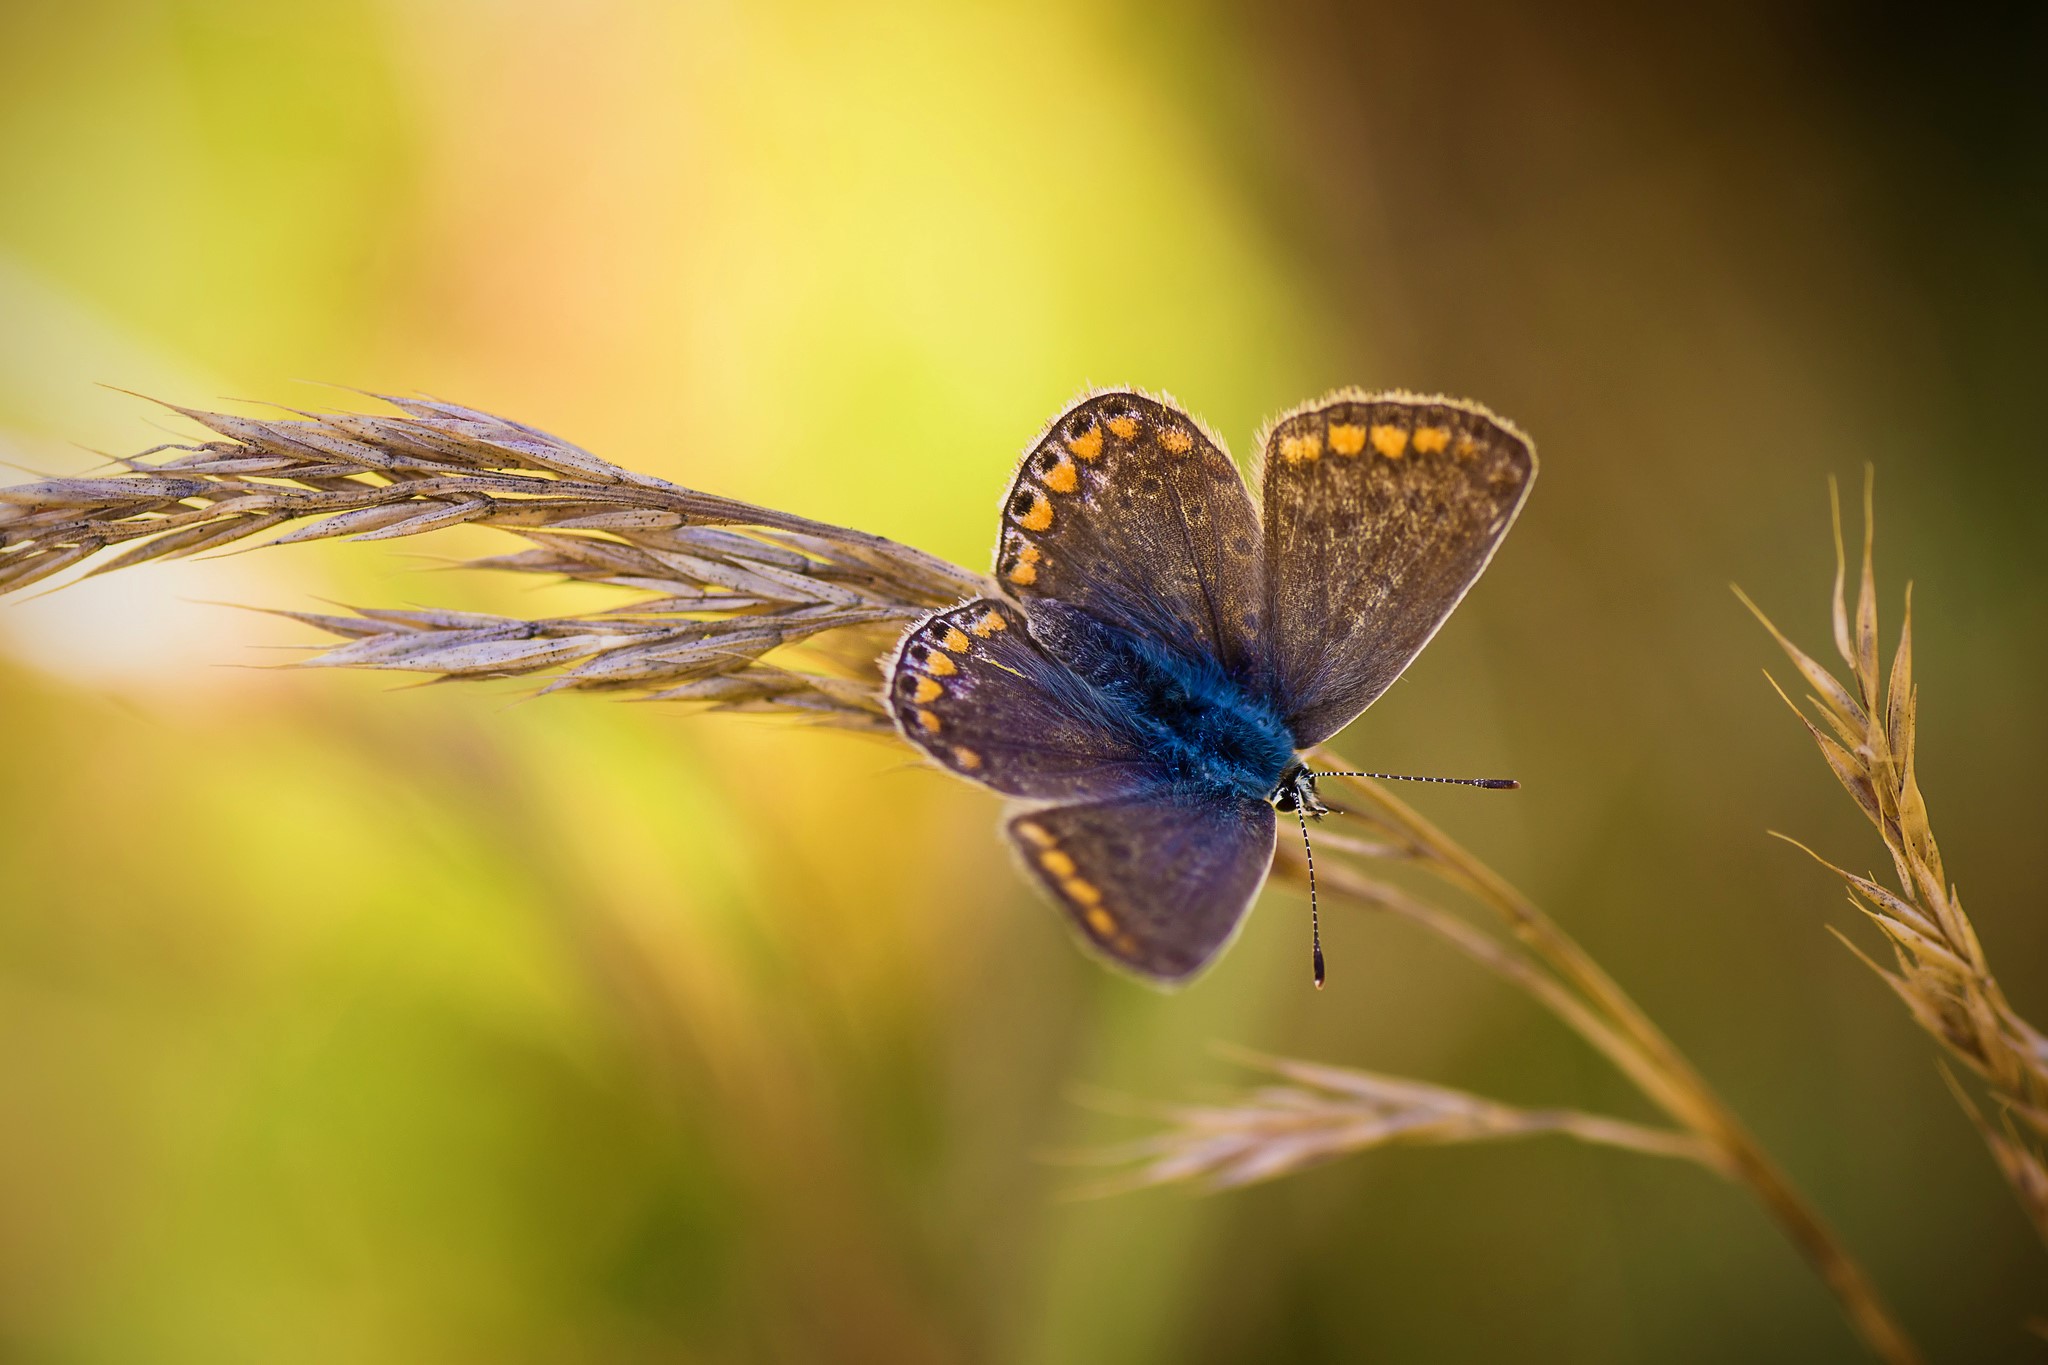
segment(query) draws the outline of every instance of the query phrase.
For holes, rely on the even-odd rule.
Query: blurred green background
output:
[[[1726,590],[1737,579],[1809,646],[1826,644],[1827,477],[1876,463],[1887,639],[1905,577],[1917,579],[1922,778],[1951,870],[2015,1004],[2048,1019],[2039,775],[2048,767],[2048,462],[2037,412],[2048,342],[2048,124],[2041,25],[1808,3],[1639,14],[1617,5],[759,5],[557,0],[13,0],[0,7],[0,459],[66,473],[161,440],[159,414],[99,382],[184,401],[336,402],[305,379],[430,392],[520,418],[663,477],[894,535],[979,568],[1014,454],[1085,381],[1170,389],[1244,449],[1262,417],[1344,382],[1471,394],[1536,434],[1545,475],[1492,573],[1411,674],[1343,740],[1349,755],[1399,771],[1514,773],[1518,797],[1423,791],[1416,802],[1541,899],[1672,1031],[1837,1224],[1938,1360],[2038,1360],[2048,1265],[1897,1002],[1823,928],[1858,932],[1828,875],[1764,833],[1784,828],[1856,868],[1883,862],[1874,838],[1759,675],[1774,651]],[[1643,1113],[1633,1093],[1548,1019],[1397,922],[1328,922],[1332,989],[1307,990],[1303,906],[1274,891],[1219,970],[1165,998],[1092,967],[1010,871],[989,797],[913,766],[892,746],[755,719],[259,668],[302,631],[207,603],[417,603],[544,611],[532,586],[422,571],[477,542],[305,548],[131,572],[0,609],[0,1350],[6,1362],[1823,1361],[1861,1358],[1832,1303],[1748,1197],[1690,1168],[1554,1143],[1380,1153],[1244,1193],[1074,1202],[1046,1153],[1130,1131],[1073,1103],[1076,1087],[1179,1098],[1237,1080],[1213,1041],[1441,1079],[1515,1101]]]

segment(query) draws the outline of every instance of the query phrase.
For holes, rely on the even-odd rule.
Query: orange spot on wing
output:
[[[1091,883],[1078,877],[1070,877],[1061,881],[1061,889],[1071,900],[1088,905],[1098,905],[1102,898],[1100,890]]]
[[[1019,544],[1010,568],[1004,573],[1009,582],[1021,586],[1030,586],[1036,582],[1038,575],[1038,566],[1044,559],[1038,546],[1027,541]]]
[[[1075,491],[1079,484],[1078,468],[1071,459],[1063,458],[1059,463],[1042,474],[1042,480],[1046,488],[1055,494],[1067,494]]]
[[[1041,532],[1049,528],[1053,521],[1053,509],[1050,500],[1043,494],[1034,491],[1032,504],[1026,512],[1017,518],[1018,524],[1026,530]]]
[[[1284,460],[1291,464],[1300,464],[1316,460],[1322,452],[1322,441],[1320,435],[1310,434],[1283,436],[1279,443],[1280,454]]]
[[[939,640],[944,648],[954,653],[966,652],[971,643],[966,633],[957,627],[949,624]]]
[[[985,639],[1007,628],[1007,623],[1001,613],[991,610],[981,616],[969,628],[974,635]]]
[[[927,656],[923,666],[932,674],[939,677],[952,676],[958,672],[957,666],[952,659],[943,654],[933,653]]]
[[[1092,461],[1100,456],[1103,444],[1102,432],[1098,426],[1092,425],[1082,435],[1068,439],[1067,448],[1077,457],[1083,460]]]
[[[920,709],[915,712],[915,718],[919,726],[928,733],[937,733],[941,728],[941,722],[935,714],[928,710]]]
[[[951,751],[955,763],[964,770],[977,770],[983,766],[983,759],[975,750],[962,746],[954,746]]]
[[[1185,454],[1193,448],[1193,440],[1186,432],[1176,427],[1166,427],[1161,431],[1160,440],[1165,449],[1176,455]]]
[[[1040,847],[1051,847],[1055,842],[1054,838],[1040,825],[1033,822],[1020,822],[1014,826],[1016,833],[1028,842]]]
[[[1447,448],[1451,435],[1447,428],[1431,426],[1418,428],[1413,435],[1414,448],[1419,454],[1439,453]]]
[[[1454,447],[1454,455],[1461,460],[1469,460],[1475,458],[1479,452],[1478,443],[1469,435],[1459,435]]]
[[[1138,419],[1128,414],[1111,418],[1106,424],[1111,432],[1119,438],[1125,440],[1130,440],[1136,435],[1140,425]]]
[[[1134,937],[1127,932],[1118,934],[1114,945],[1117,952],[1128,959],[1135,958],[1138,952],[1138,945]]]
[[[1072,877],[1076,870],[1076,865],[1070,856],[1056,849],[1048,849],[1039,855],[1040,866],[1057,878],[1064,879]]]
[[[1371,427],[1370,438],[1373,447],[1383,456],[1390,459],[1401,457],[1405,451],[1408,439],[1406,431],[1397,426],[1382,424]]]
[[[915,680],[913,698],[916,703],[927,703],[941,696],[944,690],[941,684],[928,677],[920,677]]]
[[[1116,921],[1102,906],[1096,905],[1089,908],[1085,914],[1086,924],[1098,937],[1107,939],[1115,933]]]
[[[1354,424],[1333,424],[1330,428],[1328,437],[1330,449],[1341,456],[1355,456],[1363,449],[1367,435],[1365,427]]]

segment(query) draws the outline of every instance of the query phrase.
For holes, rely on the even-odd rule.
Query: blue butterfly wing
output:
[[[1034,641],[1016,604],[982,598],[933,613],[907,631],[889,667],[888,699],[901,734],[945,768],[1009,795],[1042,800],[1093,799],[1148,789],[1163,780],[1157,758],[1136,742],[1127,726],[1102,695]]]
[[[1440,398],[1348,392],[1309,405],[1276,422],[1263,446],[1266,650],[1272,696],[1300,748],[1316,744],[1342,729],[1398,678],[1478,578],[1525,501],[1537,468],[1532,444],[1520,432],[1477,405]]]
[[[1276,834],[1276,815],[1265,801],[1168,787],[1123,799],[1034,810],[1011,817],[1006,832],[1035,879],[1052,895],[1087,944],[1114,964],[1162,986],[1186,982],[1213,961],[1235,934],[1270,868]]]
[[[1127,390],[1088,397],[1061,414],[1025,454],[1004,499],[995,573],[1004,590],[1026,605],[1049,599],[1085,611],[1102,623],[1160,643],[1187,659],[1210,660],[1241,680],[1259,663],[1262,560],[1258,517],[1245,483],[1231,460],[1190,415],[1167,403]]]
[[[947,769],[1012,796],[1058,803],[1012,817],[1008,834],[1033,873],[1086,940],[1111,961],[1156,983],[1177,984],[1201,970],[1227,943],[1269,870],[1276,818],[1267,802],[1180,779],[1138,740],[1118,702],[1039,646],[1014,603],[975,599],[933,614],[907,632],[890,667],[889,701],[902,734]]]

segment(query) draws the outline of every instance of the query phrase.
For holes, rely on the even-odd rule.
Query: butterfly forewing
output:
[[[1020,856],[1088,943],[1112,962],[1163,985],[1184,981],[1205,967],[1231,939],[1269,869],[1275,842],[1276,816],[1267,803],[1225,795],[1205,796],[1168,789],[1147,796],[1032,811],[1011,818],[1007,829]]]
[[[1094,696],[1063,663],[1047,655],[1030,637],[1017,605],[979,598],[932,614],[907,632],[890,667],[889,706],[902,733],[944,767],[1010,795],[1041,799],[1092,798],[1138,790],[1158,780],[1156,762],[1098,707]]]
[[[1265,443],[1263,483],[1267,652],[1276,702],[1301,748],[1324,740],[1353,719],[1400,675],[1482,572],[1525,499],[1536,470],[1533,448],[1524,436],[1480,407],[1439,397],[1340,395],[1289,415],[1276,424]]]
[[[1066,411],[1025,455],[1004,502],[995,573],[1003,588],[1025,603],[1051,598],[1086,611],[1105,623],[1160,641],[1186,657],[1213,660],[1236,677],[1252,662],[1262,606],[1260,544],[1257,514],[1239,471],[1193,419],[1173,406],[1133,392],[1119,391],[1091,396]]]

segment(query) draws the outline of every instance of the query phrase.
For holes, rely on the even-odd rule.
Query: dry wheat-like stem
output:
[[[1082,1194],[1105,1194],[1190,1180],[1217,1190],[1271,1179],[1348,1155],[1390,1145],[1445,1145],[1558,1134],[1592,1144],[1714,1164],[1713,1150],[1691,1135],[1567,1109],[1524,1109],[1427,1082],[1283,1058],[1271,1058],[1233,1049],[1231,1053],[1248,1065],[1291,1081],[1293,1085],[1267,1085],[1222,1104],[1161,1106],[1142,1112],[1167,1126],[1133,1142],[1089,1152],[1089,1160],[1131,1168]]]
[[[1816,724],[1771,680],[1813,738],[1831,770],[1877,829],[1894,865],[1896,890],[1815,857],[1844,880],[1851,905],[1876,924],[1891,946],[1894,966],[1884,966],[1843,937],[1843,941],[1891,987],[1919,1024],[1977,1079],[2000,1112],[1996,1123],[1986,1116],[1965,1088],[1951,1079],[1958,1101],[1976,1124],[2044,1243],[2048,1235],[2048,1039],[2014,1011],[2001,990],[1954,884],[1947,879],[1915,773],[1917,690],[1912,674],[1911,591],[1908,585],[1898,642],[1888,677],[1881,670],[1873,561],[1874,520],[1870,480],[1866,478],[1861,573],[1853,624],[1845,600],[1846,562],[1838,497],[1831,483],[1837,568],[1832,597],[1833,636],[1854,687],[1845,685],[1786,638],[1747,596],[1736,590],[1813,689],[1806,700],[1826,728]]]
[[[126,474],[0,488],[0,594],[27,586],[125,544],[101,569],[219,549],[291,522],[308,522],[269,544],[338,536],[383,540],[464,524],[490,525],[524,538],[527,549],[472,564],[635,591],[639,597],[594,615],[532,620],[429,611],[362,610],[351,616],[286,613],[345,641],[306,662],[324,666],[409,669],[441,678],[535,677],[549,690],[586,690],[800,714],[858,728],[886,730],[875,644],[923,612],[986,589],[982,577],[892,541],[638,476],[535,429],[443,402],[386,397],[401,415],[305,414],[271,422],[176,408],[220,437],[153,465],[129,459]],[[1608,1058],[1679,1126],[1663,1130],[1578,1111],[1521,1109],[1431,1084],[1278,1059],[1264,1064],[1296,1084],[1263,1090],[1246,1103],[1167,1111],[1173,1127],[1121,1153],[1145,1185],[1190,1178],[1236,1184],[1389,1142],[1465,1142],[1547,1132],[1696,1162],[1747,1184],[1818,1270],[1873,1353],[1898,1365],[1920,1358],[1860,1268],[1686,1059],[1582,948],[1510,884],[1369,778],[1345,778],[1364,805],[1340,814],[1364,826],[1369,838],[1323,837],[1325,896],[1409,919],[1532,996]],[[1509,932],[1501,936],[1361,872],[1355,862],[1404,859],[1494,912]],[[1347,772],[1358,766],[1319,751],[1322,765]]]
[[[173,407],[222,439],[155,449],[182,452],[112,477],[59,479],[0,489],[0,593],[22,589],[113,549],[92,571],[224,549],[288,524],[303,523],[265,543],[284,544],[334,537],[383,541],[468,524],[505,530],[527,542],[525,548],[469,564],[627,590],[634,598],[593,614],[534,620],[427,610],[364,610],[352,615],[284,613],[343,640],[305,665],[406,670],[443,678],[531,677],[553,690],[600,691],[642,698],[706,703],[716,709],[795,711],[839,725],[887,730],[875,661],[904,623],[980,589],[979,576],[888,539],[681,487],[615,466],[545,432],[450,403],[387,396],[398,415],[326,413],[265,420]]]

